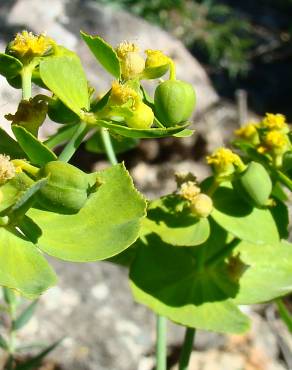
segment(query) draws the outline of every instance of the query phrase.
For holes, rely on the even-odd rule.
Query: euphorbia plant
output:
[[[176,80],[174,61],[159,50],[145,50],[146,58],[142,57],[137,46],[125,41],[115,49],[98,36],[91,36],[82,32],[82,37],[98,61],[115,78],[107,93],[98,97],[88,83],[79,59],[76,54],[43,35],[39,36],[23,31],[7,47],[6,52],[0,55],[0,72],[14,88],[22,88],[22,99],[15,114],[8,115],[16,141],[1,129],[0,134],[1,227],[0,232],[0,284],[34,299],[56,282],[56,275],[43,256],[42,252],[64,260],[80,262],[102,260],[119,263],[129,268],[131,286],[135,299],[158,313],[157,370],[166,369],[165,350],[165,317],[188,328],[180,362],[180,369],[187,369],[195,329],[240,333],[248,329],[249,321],[237,305],[263,302],[288,293],[291,287],[292,251],[287,240],[287,209],[282,184],[292,189],[289,177],[291,147],[288,126],[270,114],[261,124],[239,131],[243,139],[237,143],[243,154],[222,148],[208,157],[208,163],[212,166],[213,175],[200,184],[192,174],[177,175],[178,191],[147,203],[137,190],[123,164],[117,164],[114,148],[124,150],[129,146],[135,145],[136,139],[191,135],[187,121],[195,105],[195,94],[190,84]],[[113,166],[105,170],[88,174],[67,163],[88,134],[93,134],[86,147],[104,150]],[[38,139],[38,131],[46,116],[63,126],[43,143]],[[168,81],[157,80],[157,88],[152,99],[143,86],[143,79],[159,79],[169,72]],[[46,89],[46,94],[31,97],[32,82]],[[60,144],[66,144],[58,157],[53,150]]]

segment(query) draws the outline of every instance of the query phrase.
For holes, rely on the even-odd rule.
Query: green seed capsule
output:
[[[51,120],[55,122],[63,124],[76,123],[80,121],[80,118],[72,111],[68,108],[57,98],[52,98],[49,103],[48,106],[48,115]]]
[[[266,205],[271,194],[272,188],[272,182],[268,173],[264,167],[260,163],[254,162],[250,162],[246,170],[242,174],[236,186],[241,195],[246,198],[254,204],[260,207]]]
[[[175,126],[188,120],[193,112],[195,106],[196,100],[195,92],[192,86],[188,83],[182,81],[174,80],[169,80],[159,84],[155,91],[154,101],[155,107],[155,113],[160,122],[167,127]]]
[[[53,161],[46,164],[40,171],[39,176],[42,177],[48,177],[48,182],[37,194],[37,201],[40,206],[45,209],[53,212],[65,214],[73,214],[78,212],[84,205],[87,199],[89,186],[86,174],[77,168],[69,164],[59,161]]]

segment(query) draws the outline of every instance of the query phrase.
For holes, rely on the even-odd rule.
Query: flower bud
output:
[[[73,214],[78,212],[84,205],[87,199],[89,186],[87,177],[85,173],[72,165],[59,161],[53,161],[47,163],[39,172],[39,177],[48,177],[47,185],[43,186],[37,194],[37,201],[40,206],[46,210],[58,213],[67,214]]]
[[[257,129],[258,125],[256,123],[252,122],[251,122],[240,128],[236,130],[235,131],[235,135],[248,142],[252,144],[257,145],[259,142],[259,135]]]
[[[124,42],[119,44],[116,50],[118,56],[120,60],[121,68],[122,79],[127,80],[137,78],[143,71],[145,67],[145,61],[139,53],[139,49],[134,43]]]
[[[260,163],[256,162],[250,162],[247,168],[240,176],[239,180],[234,183],[235,189],[246,199],[255,205],[259,207],[267,205],[267,203],[272,191],[272,182],[268,173],[264,167]]]
[[[10,162],[10,157],[6,155],[0,154],[0,185],[1,185],[5,184],[8,180],[12,179],[15,175],[15,168],[13,164],[13,163]]]
[[[188,83],[182,81],[174,80],[168,80],[158,85],[155,91],[154,100],[155,110],[155,114],[159,120],[164,126],[168,127],[175,126],[188,120],[190,117],[194,109],[196,101],[195,92],[192,86]]]
[[[148,79],[153,79],[162,77],[168,70],[170,66],[171,61],[170,58],[165,55],[159,50],[155,50],[147,49],[145,52],[147,56],[145,63],[145,69],[142,76]]]
[[[200,218],[205,218],[209,216],[213,209],[213,204],[212,200],[208,195],[201,193],[196,196],[195,197],[190,204],[191,212],[196,216]]]

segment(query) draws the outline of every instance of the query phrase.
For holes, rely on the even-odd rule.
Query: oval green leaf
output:
[[[22,236],[6,229],[2,227],[0,229],[0,285],[16,290],[25,296],[32,299],[37,297],[46,290],[56,283],[56,276],[53,270],[45,259],[34,245],[30,242],[22,238]]]
[[[24,128],[20,126],[16,125],[12,125],[12,129],[15,136],[19,144],[29,159],[32,163],[37,165],[42,166],[48,162],[56,160],[57,156],[47,147],[34,136]]]
[[[1,128],[0,129],[0,153],[3,154],[9,155],[11,159],[17,159],[15,158],[21,159],[26,158],[26,155],[19,145],[13,138],[9,136],[7,132]]]
[[[0,74],[9,79],[13,78],[18,75],[21,71],[23,67],[23,64],[17,59],[12,56],[9,55],[4,53],[0,53]]]
[[[240,258],[247,267],[240,279],[239,290],[234,300],[238,304],[253,304],[262,303],[287,294],[292,292],[292,244],[286,242],[273,245],[258,245],[242,242],[234,251],[240,253]]]
[[[66,54],[48,57],[41,60],[39,69],[41,78],[45,84],[67,107],[80,116],[82,109],[89,110],[89,99],[87,79],[80,61],[77,55],[73,53],[70,54]]]
[[[99,36],[92,36],[86,33],[81,31],[81,36],[95,57],[102,66],[112,75],[117,79],[119,79],[121,74],[121,70],[120,63],[119,59],[114,49]]]
[[[236,192],[232,188],[223,186],[217,190],[213,196],[214,209],[211,215],[218,224],[233,235],[242,240],[249,241],[253,243],[262,244],[275,243],[279,242],[279,235],[277,226],[270,211],[267,209],[254,208],[246,202],[240,198]]]
[[[116,123],[112,121],[98,120],[96,124],[101,126],[107,128],[113,132],[122,136],[134,138],[159,138],[172,136],[182,131],[188,127],[189,123],[182,125],[166,128],[161,128],[139,129],[135,129]]]
[[[174,195],[170,195],[157,200],[151,203],[147,212],[147,218],[144,219],[142,224],[145,232],[153,232],[158,235],[164,241],[174,246],[194,246],[202,244],[208,239],[210,231],[208,219],[204,218],[200,219],[194,216],[186,209],[178,209],[183,203],[182,199],[178,196]]]
[[[53,256],[66,260],[79,262],[101,260],[111,257],[121,252],[127,248],[137,239],[140,228],[141,220],[145,215],[146,204],[144,199],[133,186],[132,180],[123,165],[116,165],[104,171],[95,174],[95,179],[100,185],[95,193],[91,194],[85,205],[77,214],[71,215],[64,215],[33,209],[29,210],[28,214],[42,230],[42,234],[38,240],[38,244],[41,250]],[[90,180],[92,183],[93,177],[91,173]]]
[[[140,241],[137,242],[139,248],[135,259],[131,266],[130,274],[131,288],[135,298],[138,302],[150,307],[153,311],[168,318],[177,323],[185,326],[225,333],[241,333],[249,329],[249,319],[242,314],[230,298],[235,295],[238,288],[236,284],[229,280],[228,276],[222,268],[200,272],[196,268],[196,261],[189,248],[175,248],[170,245],[163,243],[159,237],[153,234],[146,237],[145,244]],[[218,279],[223,281],[224,286],[228,286],[229,291],[228,295],[217,283]]]

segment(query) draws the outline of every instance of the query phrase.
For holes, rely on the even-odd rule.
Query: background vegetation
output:
[[[266,111],[280,111],[292,119],[291,99],[292,93],[292,70],[291,66],[292,58],[292,0],[242,0],[236,1],[230,0],[97,0],[118,8],[122,8],[146,19],[151,22],[159,25],[181,39],[198,60],[204,64],[215,86],[221,95],[233,99],[236,88],[245,88],[249,94],[249,103],[251,108],[262,114]]]

